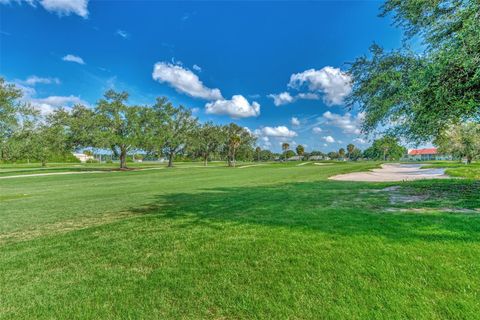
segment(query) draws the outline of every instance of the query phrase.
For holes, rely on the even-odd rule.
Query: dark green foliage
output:
[[[367,159],[374,160],[398,160],[405,155],[407,151],[405,147],[398,144],[398,139],[392,136],[388,136],[388,135],[374,141],[371,147],[367,148],[362,155]]]
[[[284,155],[286,159],[288,159],[295,156],[296,155],[294,151],[292,150],[288,150],[284,152]]]
[[[298,145],[296,148],[296,152],[298,156],[303,156],[305,152],[305,151],[304,147],[302,145]]]
[[[363,128],[367,133],[387,123],[390,127],[389,132],[416,141],[425,141],[436,137],[450,124],[468,119],[478,121],[480,117],[480,24],[480,3],[476,1],[440,1],[390,0],[385,3],[383,15],[393,14],[396,24],[406,30],[407,37],[416,36],[423,40],[425,49],[420,52],[413,52],[406,47],[387,53],[377,45],[373,45],[370,50],[370,57],[359,57],[351,66],[349,71],[353,78],[353,91],[349,101],[351,106],[358,105],[366,114]]]

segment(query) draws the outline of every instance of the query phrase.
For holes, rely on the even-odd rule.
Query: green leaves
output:
[[[371,147],[367,148],[364,152],[364,157],[368,159],[377,160],[397,160],[401,158],[405,154],[407,150],[402,146],[398,143],[398,139],[392,136],[387,135],[383,137],[374,141]]]
[[[434,142],[438,145],[441,152],[453,155],[459,158],[466,158],[468,163],[480,157],[480,124],[469,122],[453,125],[445,129],[437,138]]]
[[[476,1],[441,1],[391,0],[384,3],[382,15],[392,14],[396,25],[406,30],[406,41],[415,36],[424,42],[420,49],[413,53],[406,45],[398,50],[387,52],[377,45],[370,47],[370,57],[361,57],[351,64],[350,70],[353,80],[353,90],[349,100],[350,107],[357,106],[366,113],[363,131],[371,132],[379,128],[396,135],[418,142],[429,140],[438,136],[444,128],[454,122],[480,119],[480,3]]]

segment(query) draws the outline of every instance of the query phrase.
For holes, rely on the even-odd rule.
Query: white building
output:
[[[91,156],[81,153],[73,153],[73,155],[83,163],[87,162],[88,160],[95,159],[93,158],[95,157]]]

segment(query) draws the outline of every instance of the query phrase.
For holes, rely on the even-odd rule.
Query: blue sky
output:
[[[258,136],[259,145],[278,151],[281,142],[306,145],[307,150],[331,151],[352,142],[362,148],[369,146],[357,132],[362,115],[345,109],[343,99],[350,89],[349,76],[345,72],[348,62],[365,53],[374,41],[387,48],[399,47],[401,40],[400,31],[392,27],[389,19],[378,17],[380,1],[260,2],[200,2],[45,0],[14,1],[0,0],[0,76],[23,87],[27,99],[46,113],[62,105],[70,106],[78,102],[93,106],[106,89],[128,90],[131,104],[152,104],[157,96],[167,96],[175,103],[191,108],[201,121],[211,120],[217,123],[235,122],[248,128]]]

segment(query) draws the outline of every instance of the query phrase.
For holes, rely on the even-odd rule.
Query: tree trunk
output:
[[[168,167],[173,167],[173,160],[175,155],[175,151],[174,153],[173,151],[169,153],[169,158]]]
[[[232,162],[234,168],[236,166],[235,159],[235,151],[233,151],[232,156]]]
[[[467,156],[467,164],[471,164],[472,160],[473,160],[471,156]]]
[[[204,166],[207,166],[208,164],[208,154],[204,154]]]
[[[46,160],[44,159],[43,158],[41,163],[42,167],[45,167],[46,165]]]
[[[126,161],[127,154],[126,149],[122,148],[121,147],[120,160],[120,169],[125,169],[127,168]]]

